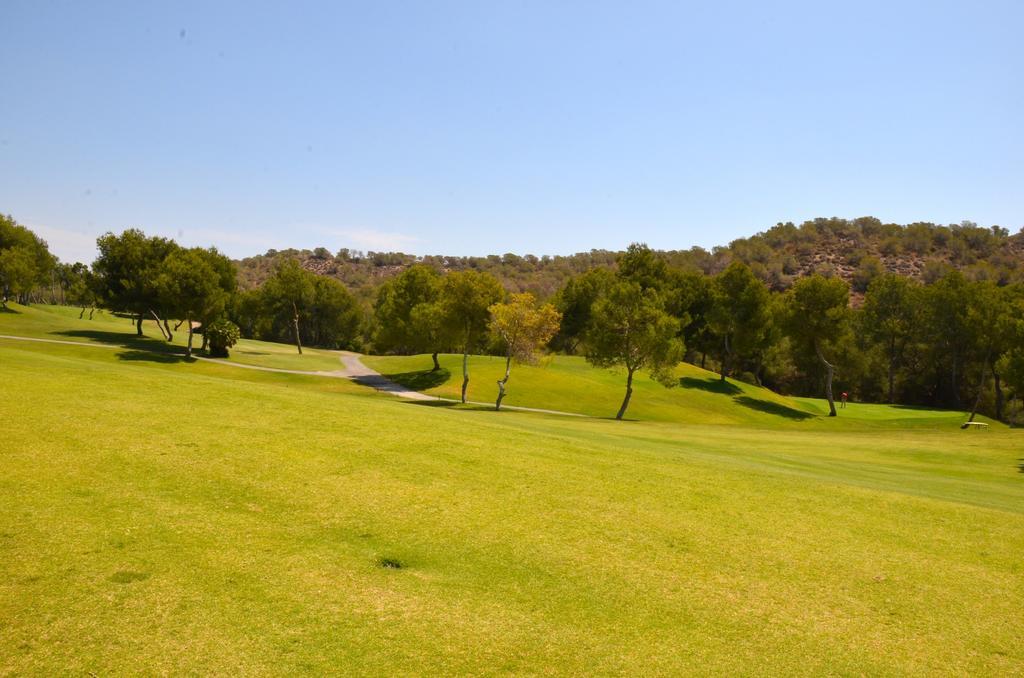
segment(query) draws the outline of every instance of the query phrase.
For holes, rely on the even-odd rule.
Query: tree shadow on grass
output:
[[[72,337],[89,339],[98,343],[111,344],[134,349],[158,353],[177,354],[182,354],[184,349],[160,339],[156,339],[144,336],[140,337],[136,335],[127,333],[93,330],[64,330],[52,334]]]
[[[93,330],[67,330],[52,333],[65,336],[89,339],[95,342],[123,347],[130,350],[117,353],[118,359],[128,361],[144,361],[162,363],[166,364],[189,361],[184,354],[185,349],[162,340],[153,338],[125,333]]]
[[[133,349],[117,353],[118,360],[129,361],[154,362],[164,364],[171,364],[185,362],[194,362],[194,359],[189,359],[183,354],[164,353]]]
[[[741,393],[741,389],[733,383],[716,378],[706,378],[682,377],[679,381],[680,385],[685,388],[696,389],[719,394],[730,395]]]
[[[383,375],[389,380],[395,382],[412,390],[421,391],[440,386],[448,381],[451,375],[449,370],[445,368],[437,370],[427,370]]]
[[[20,311],[17,310],[12,308],[0,306],[0,313],[15,314],[20,314]]]
[[[403,400],[404,404],[435,408],[457,408],[461,411],[480,412],[495,412],[494,406],[488,406],[476,404],[463,404],[457,401],[441,400]]]
[[[757,411],[794,420],[802,420],[814,417],[813,414],[792,408],[781,404],[763,400],[756,399],[749,396],[739,396],[734,398],[734,402],[741,405]]]

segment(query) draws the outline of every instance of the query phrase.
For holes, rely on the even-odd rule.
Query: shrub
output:
[[[211,355],[215,357],[228,357],[230,348],[236,344],[240,337],[240,332],[239,327],[230,321],[221,319],[214,322],[204,329],[209,345]]]

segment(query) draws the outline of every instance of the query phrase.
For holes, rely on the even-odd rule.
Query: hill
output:
[[[1001,227],[984,228],[968,222],[949,226],[922,222],[907,225],[887,224],[869,216],[856,219],[820,218],[799,224],[781,223],[765,231],[707,251],[701,248],[663,251],[658,254],[675,265],[715,274],[736,258],[749,264],[775,290],[787,289],[796,278],[816,272],[834,274],[850,282],[856,292],[862,292],[870,278],[884,270],[923,280],[933,280],[950,267],[964,271],[973,279],[992,279],[1004,282],[1024,280],[1024,230],[1013,235]],[[419,256],[395,252],[360,252],[343,249],[334,256],[323,247],[312,250],[274,250],[238,261],[241,286],[256,287],[268,277],[277,258],[297,257],[307,269],[339,279],[364,299],[371,300],[378,284],[416,262],[428,263],[442,270],[476,269],[489,271],[501,280],[509,291],[529,291],[541,298],[549,298],[572,275],[596,267],[612,267],[620,252],[597,250],[565,256],[543,256],[506,254],[481,257]]]
[[[824,421],[828,411],[824,400],[783,396],[766,389],[732,379],[721,382],[718,375],[687,363],[681,363],[676,367],[677,386],[668,389],[641,372],[634,377],[634,393],[628,414],[629,419],[700,425],[760,426],[809,430],[829,429],[942,427],[953,430],[967,418],[964,412],[853,403],[843,410],[839,420]],[[550,356],[539,365],[514,365],[505,404],[510,405],[555,410],[609,418],[614,415],[624,395],[624,373],[591,367],[581,356]],[[429,355],[414,356],[375,356],[363,358],[363,362],[392,380],[417,390],[444,398],[458,399],[461,391],[461,355],[440,355],[441,370],[431,371],[432,361]],[[467,397],[473,402],[493,403],[497,391],[495,383],[504,374],[504,358],[493,356],[471,356],[470,361],[470,382]]]
[[[87,337],[76,318],[0,312],[0,334],[51,333],[115,348],[0,340],[4,432],[0,442],[0,572],[6,591],[0,598],[0,672],[13,674],[98,673],[327,673],[343,666],[353,674],[435,673],[620,674],[740,673],[1017,674],[1023,669],[1020,554],[1024,549],[1024,485],[1018,472],[1021,432],[998,427],[983,434],[897,424],[847,431],[810,427],[796,431],[784,416],[725,426],[607,420],[415,405],[340,380],[246,370],[135,347],[129,322],[107,318]]]

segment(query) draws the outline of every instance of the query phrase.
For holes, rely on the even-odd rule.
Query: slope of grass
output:
[[[1024,480],[1019,432],[1002,429],[976,435],[912,428],[842,432],[609,421],[429,406],[394,400],[342,380],[259,373],[214,364],[127,360],[116,351],[0,340],[2,430],[0,453],[0,674],[241,673],[449,674],[453,673],[794,674],[1019,674],[1024,668],[1022,601],[1024,597]]]
[[[11,304],[11,312],[0,314],[0,334],[10,334],[68,341],[111,343],[125,346],[131,349],[162,352],[170,354],[182,354],[187,341],[187,334],[183,326],[176,331],[172,330],[173,342],[166,342],[153,319],[143,323],[144,338],[137,337],[134,320],[101,311],[96,312],[90,321],[88,311],[80,318],[81,309],[67,306],[40,305],[24,306]],[[304,348],[301,356],[294,345],[243,339],[230,352],[229,361],[258,366],[309,371],[331,371],[341,369],[338,352],[320,349]],[[194,348],[198,349],[202,341],[201,335],[194,335]]]
[[[717,375],[684,362],[677,367],[678,386],[666,388],[641,372],[634,377],[634,393],[626,416],[633,419],[694,424],[750,425],[775,428],[784,427],[843,429],[881,426],[902,428],[908,426],[955,428],[967,418],[963,412],[849,403],[838,419],[828,420],[826,401],[809,398],[790,398],[759,387],[730,379],[723,383]],[[593,368],[582,357],[552,356],[536,366],[514,365],[506,404],[580,413],[598,417],[613,417],[624,396],[626,375],[621,371]],[[459,398],[461,386],[461,355],[444,355],[439,357],[443,370],[431,373],[432,361],[429,355],[413,356],[366,356],[363,362],[403,385],[440,397]],[[493,401],[497,392],[496,381],[504,374],[504,359],[490,356],[471,356],[468,400]]]

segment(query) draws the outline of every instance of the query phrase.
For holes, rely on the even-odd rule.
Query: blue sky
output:
[[[460,254],[517,253],[554,254],[624,246],[636,239],[660,248],[711,247],[783,222],[822,216],[875,216],[887,221],[976,222],[1019,230],[1024,221],[1024,2],[683,3],[601,2],[124,3],[3,0],[0,4],[0,209],[39,231],[62,258],[91,260],[96,235],[132,226],[242,256],[290,246]]]

